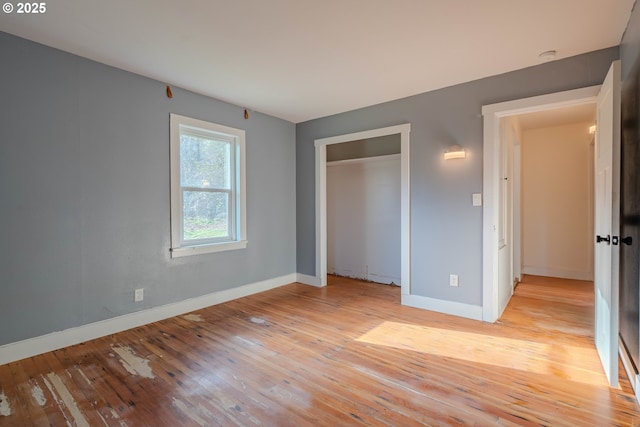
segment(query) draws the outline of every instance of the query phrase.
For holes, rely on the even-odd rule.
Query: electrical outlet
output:
[[[138,302],[143,301],[144,297],[144,289],[142,288],[138,289],[135,289],[134,294],[134,302]]]
[[[459,286],[459,282],[458,275],[452,274],[450,274],[450,286],[454,287],[458,287]]]

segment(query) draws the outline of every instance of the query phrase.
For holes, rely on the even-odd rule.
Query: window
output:
[[[171,257],[176,257],[243,248],[247,246],[246,236],[245,191],[245,131],[177,115],[170,114],[171,198]]]

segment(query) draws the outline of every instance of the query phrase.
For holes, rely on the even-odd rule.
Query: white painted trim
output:
[[[190,299],[124,315],[109,319],[17,342],[0,346],[0,365],[87,341],[179,315],[246,296],[276,288],[296,281],[298,275],[290,274],[230,289],[216,292]]]
[[[379,156],[358,158],[341,160],[331,161],[326,162],[327,167],[331,167],[338,166],[355,164],[370,163],[381,161],[397,159],[401,159],[401,154],[393,154],[389,155],[385,155]]]
[[[483,320],[483,311],[481,306],[472,305],[456,302],[442,300],[416,295],[403,295],[401,296],[402,304],[412,307],[434,311],[441,313],[477,320]]]
[[[588,271],[582,271],[559,269],[540,267],[526,266],[522,266],[522,274],[550,277],[564,278],[568,279],[590,281],[594,281],[593,273]]]
[[[483,116],[497,115],[499,117],[505,117],[527,113],[543,111],[551,109],[595,103],[601,85],[597,85],[584,88],[566,91],[509,101],[482,106],[482,112]]]
[[[494,323],[499,318],[498,283],[498,236],[497,229],[499,208],[498,203],[499,178],[497,173],[499,162],[499,133],[500,119],[515,115],[575,105],[581,105],[591,103],[595,104],[600,86],[594,86],[585,88],[522,99],[482,106],[482,112],[484,119],[483,156],[483,272],[483,320]]]
[[[329,145],[346,142],[367,139],[403,133],[404,132],[409,132],[411,125],[408,123],[388,127],[369,130],[330,137],[318,139],[314,141],[314,146],[325,145]]]
[[[315,153],[316,185],[315,184],[316,198],[316,265],[315,274],[321,286],[327,286],[327,257],[326,253],[327,243],[326,193],[326,145],[318,145],[316,142]]]
[[[235,241],[193,246],[186,246],[171,249],[171,257],[175,258],[187,256],[226,251],[241,249],[246,249],[248,242],[245,240],[241,241]]]
[[[401,235],[401,275],[400,279],[401,290],[401,294],[409,295],[411,292],[411,195],[410,174],[410,123],[402,126],[401,137]]]
[[[512,276],[511,280],[517,279],[519,283],[522,279],[522,213],[521,206],[522,208],[521,188],[522,184],[521,161],[522,155],[521,132],[518,126],[516,131],[517,137],[517,141],[513,148],[513,159],[512,204],[512,247],[513,251],[512,258]]]
[[[400,134],[401,140],[401,274],[401,294],[410,294],[410,166],[409,161],[410,133],[411,125],[407,123],[399,125],[365,131],[325,138],[315,139],[316,205],[316,277],[322,286],[326,286],[327,266],[327,239],[326,178],[327,160],[326,162],[326,149],[327,145],[391,135]]]
[[[323,287],[322,283],[317,277],[300,273],[297,273],[296,278],[296,282],[312,286],[319,287]]]

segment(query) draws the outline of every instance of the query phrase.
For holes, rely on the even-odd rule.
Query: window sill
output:
[[[210,244],[195,246],[189,246],[174,248],[170,249],[171,258],[175,258],[210,253],[242,249],[246,248],[248,243],[245,239],[240,241]]]

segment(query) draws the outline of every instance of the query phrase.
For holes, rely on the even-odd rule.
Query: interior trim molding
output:
[[[475,320],[483,321],[483,307],[456,302],[437,299],[411,294],[402,294],[402,305],[429,310],[437,312]]]
[[[287,275],[212,293],[178,302],[164,305],[64,330],[0,346],[0,365],[5,364],[112,334],[197,310],[272,289],[295,282],[298,278],[296,272]]]
[[[296,278],[297,276],[296,282],[312,286],[319,287],[323,287],[321,280],[317,277],[300,273],[297,273]]]

